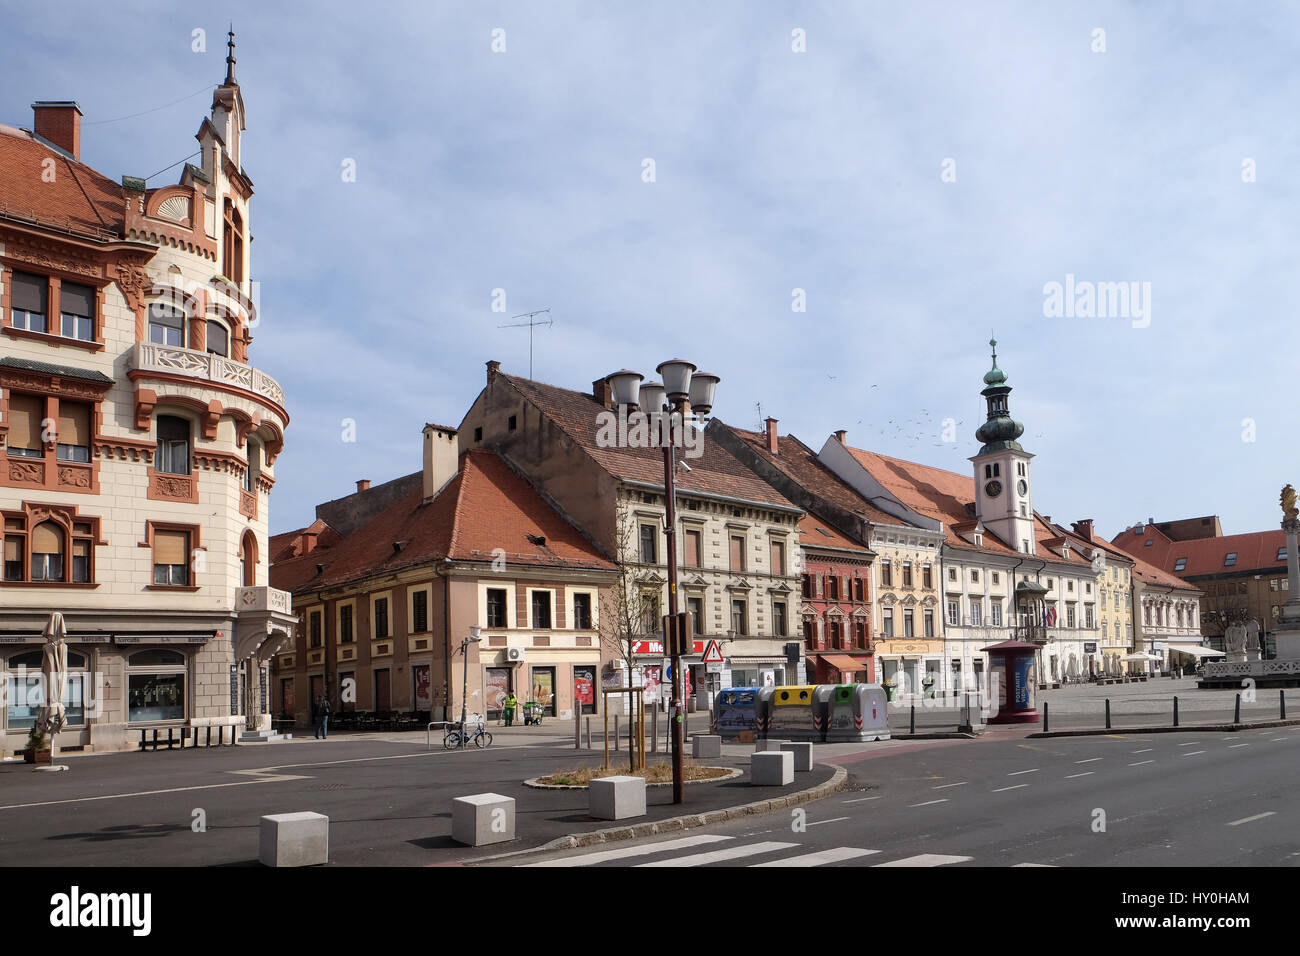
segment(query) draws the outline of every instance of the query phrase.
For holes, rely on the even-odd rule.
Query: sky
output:
[[[233,20],[247,121],[242,162],[254,184],[252,277],[261,283],[261,316],[249,360],[282,383],[291,420],[270,506],[273,533],[309,524],[316,504],[419,469],[424,423],[458,424],[484,384],[488,359],[515,375],[529,375],[529,334],[514,316],[547,308],[553,324],[534,331],[534,378],[577,390],[623,366],[645,372],[677,355],[721,376],[715,416],[745,428],[768,416],[815,449],[840,427],[854,446],[970,474],[992,331],[1034,468],[1033,506],[1063,523],[1091,516],[1108,538],[1137,521],[1219,514],[1226,534],[1277,528],[1279,488],[1299,479],[1295,341],[1300,75],[1293,67],[1300,8],[1280,2],[1004,3],[477,2],[173,4],[121,1],[7,5],[0,40],[0,124],[30,127],[32,101],[75,99],[83,109],[82,160],[107,175],[149,176],[186,158],[224,70],[226,28]],[[1126,315],[1048,306],[1050,284],[1137,283]],[[176,183],[178,166],[148,180],[150,188]]]

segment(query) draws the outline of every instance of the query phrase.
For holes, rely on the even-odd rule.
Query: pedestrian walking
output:
[[[328,731],[327,724],[331,709],[327,697],[322,693],[313,704],[313,721],[316,739],[327,739]]]
[[[505,724],[507,727],[511,726],[514,718],[517,705],[517,699],[513,692],[508,692],[503,702],[503,706],[505,719]]]

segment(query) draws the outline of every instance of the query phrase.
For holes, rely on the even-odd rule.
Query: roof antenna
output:
[[[549,318],[545,320],[535,320],[536,316],[550,313],[550,308],[513,316],[515,318],[528,318],[527,322],[498,326],[500,328],[528,327],[530,338],[529,379],[533,381],[533,329],[537,326],[553,326],[553,320]]]

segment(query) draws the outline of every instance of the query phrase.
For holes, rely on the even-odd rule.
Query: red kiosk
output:
[[[990,668],[990,680],[998,680],[998,712],[988,718],[987,723],[996,724],[1026,722],[1038,722],[1039,716],[1035,708],[1035,696],[1036,678],[1034,662],[1040,646],[1034,643],[1010,640],[981,649],[989,654]]]

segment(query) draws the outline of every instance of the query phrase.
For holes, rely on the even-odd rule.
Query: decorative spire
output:
[[[237,85],[234,76],[234,69],[236,62],[234,51],[235,46],[233,28],[233,23],[231,23],[228,35],[228,54],[226,58],[227,70],[223,85],[230,86]]]
[[[1023,425],[1010,418],[1007,398],[1012,388],[1006,384],[1007,374],[996,365],[996,339],[992,337],[989,343],[992,349],[992,368],[984,376],[985,387],[980,394],[985,396],[988,408],[987,421],[976,431],[976,439],[983,443],[980,454],[985,454],[1004,449],[1023,450],[1016,440],[1023,434]]]
[[[1007,377],[1005,373],[998,368],[996,358],[996,346],[997,342],[995,338],[991,338],[989,343],[992,348],[992,368],[984,377],[984,381],[987,386],[1001,385],[1005,383]]]

